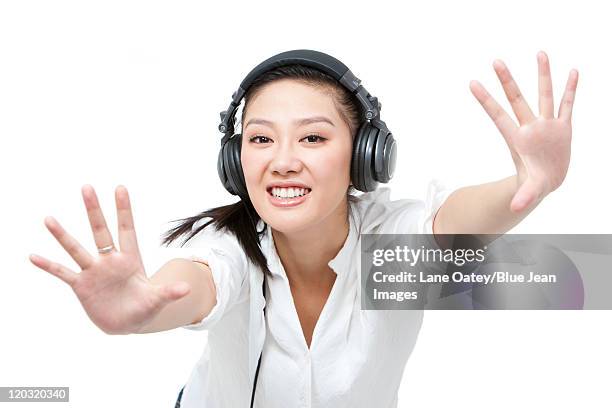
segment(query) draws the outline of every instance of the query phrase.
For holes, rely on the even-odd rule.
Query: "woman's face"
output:
[[[275,230],[285,233],[295,232],[313,227],[322,222],[332,222],[346,213],[346,196],[350,181],[350,168],[352,149],[352,139],[349,127],[341,118],[335,106],[331,95],[325,91],[294,80],[284,79],[275,81],[263,87],[246,108],[242,131],[241,161],[249,196],[259,216]],[[290,196],[305,192],[304,197],[278,198],[274,196]]]

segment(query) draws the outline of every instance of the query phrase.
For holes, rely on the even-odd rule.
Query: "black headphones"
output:
[[[351,164],[351,182],[357,190],[367,192],[375,190],[379,183],[386,183],[393,177],[396,161],[397,149],[395,140],[384,122],[380,118],[381,103],[360,84],[360,80],[342,62],[327,54],[312,50],[301,49],[283,52],[269,58],[258,65],[244,78],[237,91],[232,94],[232,100],[228,109],[220,113],[221,119],[218,129],[223,135],[217,165],[217,170],[222,183],[227,191],[242,198],[249,197],[240,160],[241,151],[242,133],[234,134],[235,115],[242,99],[254,80],[266,71],[285,65],[298,64],[319,70],[331,76],[357,97],[363,108],[363,119],[354,140]]]

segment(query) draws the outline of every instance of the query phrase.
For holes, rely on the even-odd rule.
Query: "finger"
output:
[[[64,230],[57,220],[50,216],[45,218],[44,223],[47,228],[60,244],[83,270],[87,268],[94,262],[94,259],[90,253],[74,238]]]
[[[88,216],[94,237],[95,243],[98,249],[107,247],[113,245],[112,235],[108,229],[105,219],[101,210],[99,204],[95,191],[91,185],[84,185],[82,188],[82,193]]]
[[[470,88],[473,94],[493,121],[498,129],[502,134],[507,144],[511,151],[514,151],[510,138],[510,135],[514,133],[518,128],[514,121],[494,99],[479,82],[474,80],[470,82]]]
[[[115,196],[118,218],[118,232],[120,249],[123,251],[133,253],[138,253],[138,247],[130,201],[127,189],[123,186],[118,186],[115,192]]]
[[[539,95],[539,104],[540,116],[546,119],[550,119],[553,118],[554,108],[552,83],[550,69],[549,59],[545,52],[541,51],[537,54],[538,66],[538,73]]]
[[[559,118],[567,121],[571,121],[573,107],[578,80],[578,71],[573,68],[570,72],[564,93],[559,108],[559,112],[558,116]]]
[[[534,203],[539,197],[541,189],[540,186],[530,179],[527,179],[519,188],[512,200],[510,206],[511,211],[516,213],[520,212],[524,210]]]
[[[79,277],[79,275],[68,268],[58,263],[52,262],[45,258],[34,254],[30,254],[29,258],[32,263],[39,268],[48,272],[57,277],[72,287],[75,284]]]
[[[503,87],[505,93],[518,120],[520,125],[533,121],[535,117],[528,104],[524,98],[519,88],[505,64],[500,60],[495,60],[493,64],[494,69]]]

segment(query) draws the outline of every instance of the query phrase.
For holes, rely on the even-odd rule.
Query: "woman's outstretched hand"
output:
[[[86,185],[82,187],[82,193],[97,249],[112,247],[111,251],[94,257],[74,238],[67,233],[53,217],[45,217],[45,226],[81,268],[81,272],[77,273],[62,265],[33,254],[30,257],[31,262],[38,267],[54,275],[69,285],[74,291],[91,320],[104,332],[110,334],[124,334],[135,333],[155,317],[164,306],[185,296],[191,290],[187,282],[176,282],[162,286],[151,283],[146,274],[138,247],[129,198],[127,190],[123,185],[116,188],[115,195],[118,217],[118,232],[120,250],[115,249],[112,236],[108,229],[93,187]]]
[[[470,89],[502,134],[510,150],[517,172],[517,190],[511,202],[510,210],[514,212],[522,211],[534,203],[538,202],[561,185],[566,175],[569,166],[572,134],[571,121],[572,111],[578,79],[578,70],[571,70],[559,108],[558,117],[554,118],[554,105],[549,61],[545,52],[541,51],[537,54],[539,78],[539,117],[534,115],[505,64],[500,60],[495,60],[493,66],[507,97],[518,120],[519,127],[478,81],[471,81]]]

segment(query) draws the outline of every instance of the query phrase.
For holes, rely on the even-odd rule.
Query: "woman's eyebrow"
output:
[[[324,116],[314,116],[312,117],[299,119],[294,121],[294,125],[298,126],[304,126],[309,124],[321,122],[330,124],[331,126],[335,126],[331,120]],[[269,127],[274,128],[275,126],[274,122],[265,119],[257,118],[252,118],[246,124],[245,128],[252,124],[258,124],[265,125]]]

